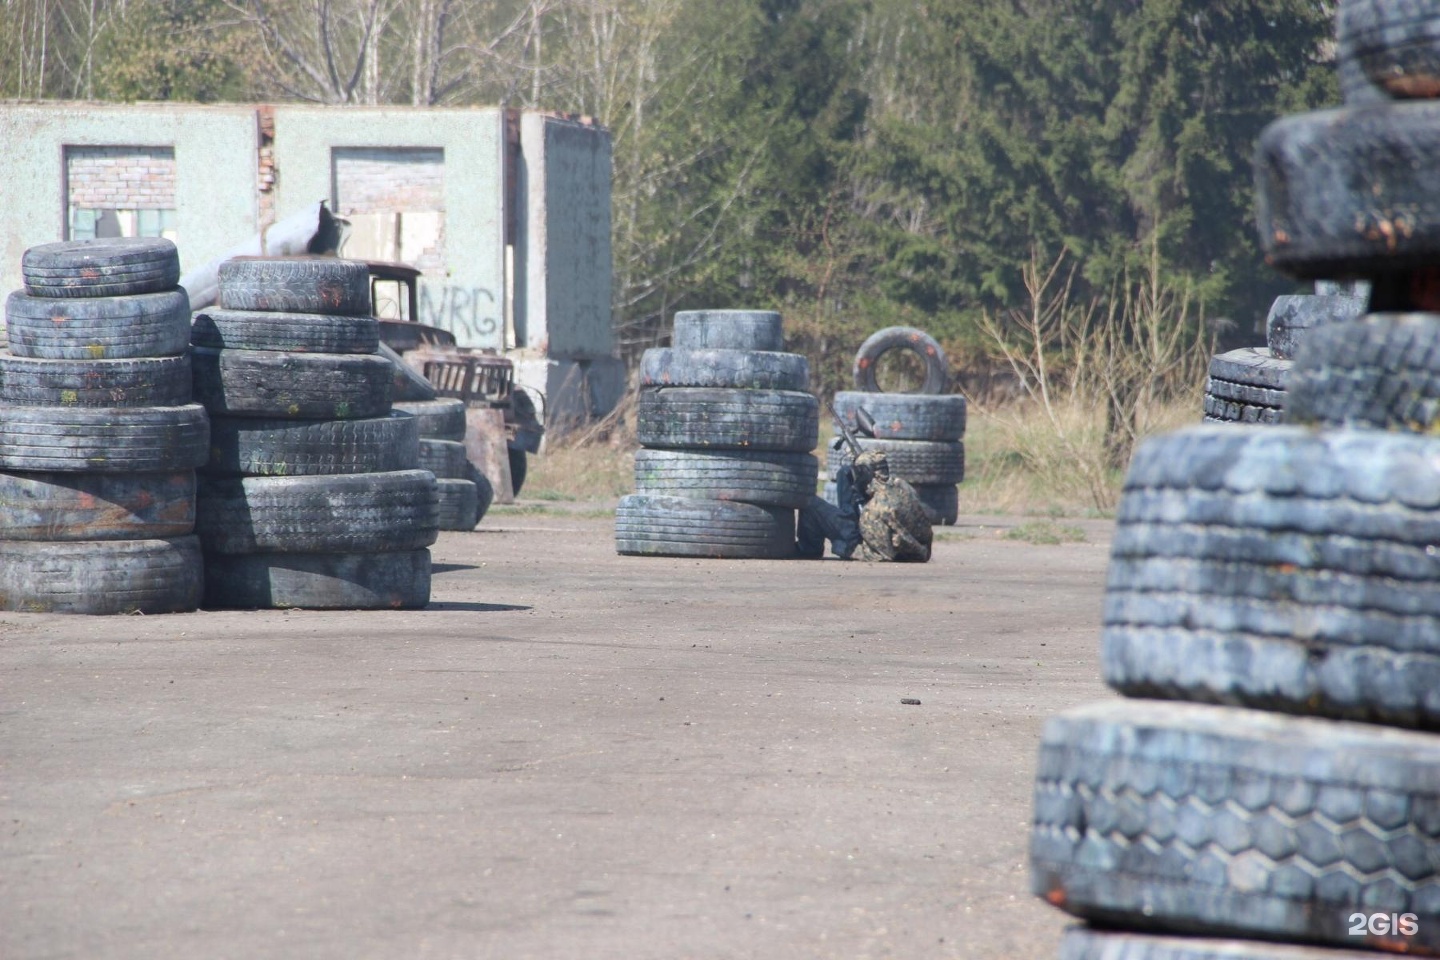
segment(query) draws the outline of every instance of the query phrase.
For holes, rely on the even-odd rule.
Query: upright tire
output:
[[[948,363],[943,350],[935,339],[923,331],[913,328],[896,326],[885,328],[873,334],[863,342],[856,355],[853,373],[856,389],[861,392],[870,393],[881,392],[877,378],[877,364],[884,355],[896,349],[913,353],[924,366],[925,376],[921,386],[912,392],[923,394],[943,394],[949,385],[949,372]]]
[[[730,559],[787,559],[795,555],[795,511],[790,509],[725,501],[642,495],[621,497],[616,513],[616,546],[620,555],[636,555]]]

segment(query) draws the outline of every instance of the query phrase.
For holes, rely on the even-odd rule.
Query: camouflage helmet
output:
[[[861,452],[854,460],[852,469],[856,484],[862,489],[867,489],[874,478],[878,478],[882,480],[889,480],[889,471],[888,460],[884,451],[872,450]]]

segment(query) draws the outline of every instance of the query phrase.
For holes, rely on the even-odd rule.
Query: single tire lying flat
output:
[[[418,465],[420,469],[430,471],[439,479],[464,479],[468,476],[467,466],[469,462],[464,444],[456,441],[435,440],[423,438],[419,442],[419,456]]]
[[[16,356],[45,359],[93,360],[177,356],[188,352],[190,329],[189,300],[183,289],[123,297],[46,299],[15,292],[6,300],[6,323],[10,349]]]
[[[451,397],[423,401],[398,401],[392,404],[392,410],[408,413],[416,417],[420,438],[463,442],[466,434],[466,404],[462,401]]]
[[[27,291],[38,296],[73,297],[104,297],[150,293],[175,288],[180,275],[177,249],[171,241],[157,238],[114,238],[51,243],[29,248],[22,257],[22,274]]]
[[[21,472],[78,471],[101,473],[166,473],[195,468],[206,461],[209,438],[209,423],[202,407],[194,404],[170,407],[74,407],[12,406],[0,408],[0,470]]]
[[[202,587],[202,557],[197,538],[190,535],[173,538],[60,542],[0,541],[0,609],[8,611],[102,615],[137,613],[154,614],[191,611],[198,609]]]
[[[1267,318],[1267,338],[1272,357],[1293,360],[1298,346],[1315,328],[1330,324],[1356,320],[1366,312],[1366,300],[1357,297],[1306,295],[1279,296],[1273,303]]]
[[[1268,348],[1242,348],[1212,357],[1203,408],[1205,419],[1216,422],[1277,423],[1281,421],[1286,386],[1293,366],[1292,360],[1278,358]]]
[[[637,555],[734,559],[787,559],[795,555],[795,510],[727,501],[690,499],[664,496],[631,495],[621,498],[616,513],[616,547],[620,555]]]
[[[206,554],[299,553],[356,553],[416,550],[434,543],[438,531],[436,479],[426,471],[418,469],[383,473],[298,477],[202,478],[199,485],[195,531]]]
[[[1258,225],[1267,263],[1296,278],[1312,280],[1375,276],[1432,266],[1440,254],[1440,166],[1429,161],[1440,151],[1440,104],[1428,101],[1398,102],[1317,112],[1284,118],[1270,125],[1261,136],[1257,150]]]
[[[0,404],[13,405],[139,407],[156,406],[167,407],[189,404],[193,382],[189,355],[165,357],[110,360],[55,360],[22,358],[0,352]]]
[[[810,394],[792,391],[751,390],[677,387],[641,389],[636,428],[640,443],[646,447],[676,449],[743,449],[806,452],[813,450],[818,440],[818,401]]]
[[[1432,854],[1440,840],[1440,751],[1429,734],[1225,707],[1126,700],[1087,705],[1050,718],[1044,729],[1037,772],[1031,852],[1032,890],[1055,906],[1104,925],[1219,936],[1248,936],[1373,949],[1385,947],[1432,955],[1440,950],[1440,872]],[[1416,915],[1419,933],[1407,938],[1350,936],[1355,911]]]
[[[1393,97],[1428,99],[1440,97],[1440,4],[1432,0],[1344,0],[1339,6],[1337,22],[1338,56],[1342,63],[1356,63],[1371,82]]]
[[[655,348],[643,352],[640,368],[640,382],[643,387],[677,386],[800,391],[808,390],[810,365],[804,356],[790,353],[716,349],[694,350]]]
[[[897,326],[885,328],[873,334],[863,342],[856,356],[853,372],[856,389],[861,392],[872,393],[881,392],[877,379],[877,364],[884,355],[897,349],[911,352],[919,358],[925,369],[925,379],[915,393],[926,394],[943,394],[949,385],[949,371],[947,359],[937,340],[923,331],[913,328]]]
[[[740,501],[759,505],[798,508],[808,502],[816,489],[818,462],[813,455],[806,453],[731,451],[700,452],[641,449],[635,453],[635,484],[637,493],[661,496]]]
[[[966,425],[966,399],[959,395],[900,394],[896,393],[867,393],[852,391],[839,391],[834,394],[834,409],[852,431],[861,431],[856,410],[863,408],[873,420],[874,429],[873,436],[879,439],[952,441],[962,439]]]
[[[190,340],[196,346],[231,349],[334,354],[374,354],[379,347],[379,324],[374,318],[366,317],[213,309],[208,309],[194,315]]]
[[[1285,407],[1287,423],[1314,425],[1349,425],[1388,430],[1432,431],[1440,420],[1440,314],[1413,313],[1409,314],[1373,314],[1360,320],[1319,330],[1302,348],[1293,373]]]
[[[954,485],[964,480],[964,444],[956,441],[925,441],[881,440],[861,437],[856,439],[862,450],[883,452],[888,462],[891,475],[920,485]],[[847,449],[831,447],[827,452],[827,466],[832,480],[839,469],[849,466],[853,459]]]
[[[1202,407],[1206,422],[1215,422],[1263,424],[1279,424],[1283,418],[1283,407],[1276,405],[1262,405],[1233,400],[1207,392]],[[1209,387],[1224,390],[1224,381],[1211,381]]]
[[[431,580],[431,560],[428,548],[410,551],[355,554],[351,553],[212,555],[206,559],[205,608],[255,609],[284,608],[321,609],[420,609],[429,603]]]
[[[1101,649],[1102,672],[1108,684],[1126,694],[1243,705],[1273,710],[1436,729],[1440,724],[1440,568],[1433,544],[1440,543],[1440,464],[1430,438],[1372,431],[1317,431],[1283,426],[1264,429],[1198,427],[1145,442],[1135,453],[1120,504],[1106,596]]]
[[[1268,348],[1241,348],[1213,356],[1208,372],[1211,379],[1281,391],[1286,389],[1293,362],[1276,357]]]
[[[193,469],[166,474],[40,473],[0,473],[0,540],[29,541],[125,540],[177,537],[192,533],[195,524],[196,481]]]
[[[250,350],[193,348],[194,397],[213,415],[271,417],[305,419],[355,419],[381,416],[390,410],[392,368],[390,362],[376,355],[344,354],[311,354]]]
[[[240,258],[225,261],[218,269],[220,306],[229,310],[290,312],[311,314],[371,316],[371,302],[368,270],[363,262],[317,257],[288,259]]]
[[[674,317],[673,347],[678,350],[710,350],[783,351],[782,316],[778,312],[736,310],[678,311]]]
[[[476,484],[469,479],[453,478],[442,478],[437,481],[439,502],[438,509],[438,525],[440,530],[453,531],[472,531],[480,520],[481,514],[479,491]]]
[[[209,458],[203,469],[211,475],[298,476],[384,472],[417,469],[419,439],[415,417],[403,414],[356,420],[313,421],[220,417],[212,418]]]
[[[1377,953],[1258,941],[1140,934],[1073,926],[1066,930],[1061,942],[1059,960],[1376,960]]]

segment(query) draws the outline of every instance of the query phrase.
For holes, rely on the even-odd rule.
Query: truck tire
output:
[[[189,300],[183,289],[156,293],[88,299],[45,299],[14,291],[6,300],[6,325],[10,348],[17,357],[76,360],[125,359],[184,355],[188,351],[190,330]]]
[[[415,418],[406,414],[368,419],[316,421],[221,417],[212,418],[209,458],[204,467],[205,473],[222,476],[304,476],[385,472],[417,469],[419,440]]]
[[[852,431],[861,431],[856,412],[862,407],[873,420],[875,438],[891,440],[914,440],[953,441],[961,439],[965,432],[967,409],[965,397],[956,394],[942,395],[885,393],[868,393],[852,391],[839,391],[834,394],[834,409]]]
[[[267,351],[196,348],[192,352],[194,396],[212,415],[310,419],[359,419],[383,416],[390,410],[392,368],[390,362],[376,355],[287,353]]]
[[[195,531],[206,554],[301,553],[360,553],[416,550],[434,543],[438,531],[436,479],[423,469],[379,473],[294,477],[201,478],[199,482]]]
[[[136,408],[15,406],[0,408],[0,470],[20,472],[168,473],[194,468],[205,462],[210,432],[205,412],[198,404],[170,407],[140,407]]]
[[[440,398],[426,401],[398,401],[392,404],[392,410],[408,413],[416,417],[421,439],[430,439],[463,442],[466,434],[466,405],[462,400],[451,398]]]
[[[316,257],[287,259],[237,258],[222,263],[218,269],[220,306],[229,310],[285,312],[369,317],[372,313],[368,270],[362,261]]]
[[[507,448],[507,457],[510,476],[512,494],[518,496],[526,480],[528,471],[528,459],[525,450],[511,448]]]
[[[195,524],[196,481],[193,469],[162,474],[37,472],[33,473],[0,473],[0,540],[28,541],[131,540],[177,537],[192,533]]]
[[[1338,58],[1341,64],[1357,64],[1369,81],[1393,97],[1404,99],[1432,99],[1440,97],[1440,4],[1432,0],[1343,0],[1339,6],[1337,22]]]
[[[476,519],[476,526],[485,517],[494,500],[494,488],[489,478],[472,463],[467,461],[467,477],[475,485],[477,494]]]
[[[863,452],[876,451],[885,453],[892,476],[904,479],[913,484],[928,485],[952,485],[962,482],[964,477],[964,444],[957,441],[915,441],[856,438]],[[847,449],[833,447],[827,451],[827,464],[830,476],[835,477],[838,470],[849,466],[854,459]]]
[[[195,314],[189,341],[196,346],[225,349],[334,354],[374,354],[379,347],[379,323],[371,317],[212,309]]]
[[[1440,562],[1432,545],[1440,542],[1440,476],[1430,438],[1373,431],[1319,431],[1283,426],[1264,430],[1199,427],[1146,441],[1134,455],[1118,513],[1106,596],[1101,648],[1102,673],[1111,686],[1129,695],[1184,699],[1440,730]]]
[[[198,608],[202,589],[202,557],[197,539],[191,535],[169,538],[59,542],[42,541],[0,541],[0,610],[23,612],[107,615],[136,613],[153,614],[193,611]]]
[[[949,371],[947,359],[938,342],[924,331],[908,327],[896,326],[882,329],[873,334],[863,342],[856,356],[853,372],[856,389],[863,393],[881,393],[876,376],[877,364],[885,354],[897,349],[906,350],[915,354],[925,366],[925,379],[916,394],[943,394],[949,385]]]
[[[788,559],[795,555],[795,510],[726,501],[643,495],[621,497],[616,513],[616,544],[619,555],[632,555],[734,559]]]
[[[812,451],[818,440],[818,401],[810,394],[792,391],[750,390],[678,387],[641,389],[636,427],[640,444],[648,447],[670,449],[743,449],[800,452]]]
[[[1277,423],[1281,421],[1286,388],[1294,361],[1275,357],[1269,348],[1242,348],[1212,357],[1202,411],[1207,419],[1218,422]]]
[[[635,453],[635,489],[640,494],[708,500],[730,500],[768,506],[800,508],[815,494],[819,462],[809,453],[729,451],[703,452],[641,449]]]
[[[190,404],[192,388],[191,364],[188,355],[152,358],[109,360],[56,360],[21,358],[0,352],[0,405],[140,407],[169,407]]]
[[[422,438],[419,442],[419,468],[433,473],[438,479],[462,479],[466,477],[468,460],[465,446],[461,442],[427,439]]]
[[[1318,327],[1357,320],[1366,313],[1366,301],[1360,298],[1345,296],[1292,295],[1275,298],[1267,318],[1267,340],[1272,357],[1292,361],[1300,342]]]
[[[673,347],[678,350],[710,350],[783,351],[782,315],[777,312],[738,310],[679,311],[674,315]]]
[[[180,273],[177,247],[170,241],[157,238],[113,238],[50,243],[30,248],[22,256],[22,277],[28,293],[44,297],[104,297],[136,295],[168,290],[177,286]]]
[[[207,560],[204,606],[210,609],[421,609],[429,603],[431,582],[431,560],[428,548],[410,551],[353,554],[347,553],[211,555]]]
[[[439,501],[438,516],[439,529],[449,531],[472,531],[479,522],[481,512],[477,485],[468,478],[444,478],[437,481]]]
[[[1129,700],[1089,704],[1052,717],[1044,727],[1038,764],[1031,849],[1032,890],[1052,904],[1095,923],[1143,931],[1171,931],[1203,936],[1238,936],[1433,954],[1440,949],[1440,875],[1431,854],[1440,838],[1440,755],[1430,734],[1225,707]],[[1354,911],[1416,915],[1419,932],[1404,939],[1349,935]]]
[[[677,386],[800,391],[809,390],[809,367],[807,358],[798,354],[741,350],[687,350],[664,348],[652,348],[643,353],[640,368],[640,382],[643,387]]]
[[[1440,420],[1440,314],[1372,314],[1362,320],[1319,330],[1302,348],[1293,373],[1286,408],[1287,423],[1321,426],[1354,426],[1385,430],[1431,432]]]

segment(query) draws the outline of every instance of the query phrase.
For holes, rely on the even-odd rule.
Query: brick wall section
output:
[[[68,206],[84,209],[106,209],[131,210],[176,208],[176,168],[173,148],[164,147],[88,146],[66,146],[65,151]]]
[[[335,148],[332,153],[334,194],[337,213],[342,216],[354,214],[413,211],[444,211],[444,150],[428,148]]]

